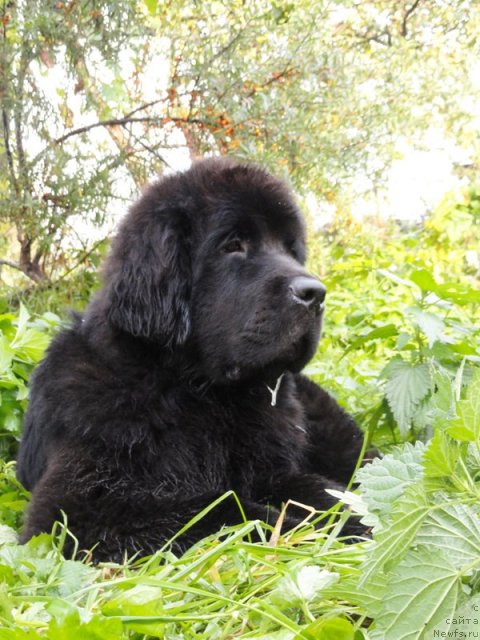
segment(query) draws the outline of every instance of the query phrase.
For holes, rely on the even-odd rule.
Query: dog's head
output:
[[[211,159],[197,163],[186,172],[163,178],[149,187],[127,216],[114,243],[105,271],[105,295],[108,320],[113,327],[136,337],[153,341],[173,351],[181,349],[194,353],[199,372],[216,381],[237,380],[259,375],[270,379],[285,370],[299,371],[313,355],[319,338],[325,290],[322,284],[305,270],[305,233],[302,219],[291,193],[285,184],[254,165],[242,165],[226,159]]]

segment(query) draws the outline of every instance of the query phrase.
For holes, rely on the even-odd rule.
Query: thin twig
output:
[[[70,137],[84,133],[94,128],[113,126],[123,126],[130,123],[151,122],[157,122],[162,120],[174,123],[202,124],[207,125],[208,123],[204,120],[196,118],[191,119],[175,117],[166,117],[164,118],[156,116],[152,117],[147,116],[143,117],[133,118],[129,117],[115,118],[107,120],[104,120],[72,130],[63,136],[54,140],[55,144],[61,144]]]
[[[414,1],[410,8],[406,10],[403,20],[402,25],[402,30],[401,32],[403,37],[406,37],[408,34],[407,26],[407,22],[412,13],[415,11],[419,4],[420,4],[421,0],[414,0]]]

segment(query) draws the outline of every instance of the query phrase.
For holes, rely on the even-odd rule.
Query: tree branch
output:
[[[421,1],[422,0],[414,0],[413,4],[406,11],[403,19],[401,33],[404,38],[408,35],[407,23],[409,18],[419,5]]]
[[[24,274],[24,271],[20,265],[9,260],[1,259],[0,260],[0,267],[3,266],[7,266],[13,269],[20,271]]]
[[[5,148],[5,152],[7,159],[7,163],[9,168],[12,185],[14,189],[16,195],[18,196],[20,192],[16,176],[12,152],[10,145],[9,128],[8,117],[5,108],[2,108],[2,113],[3,135]]]
[[[376,43],[389,48],[392,44],[392,38],[391,34],[388,29],[384,29],[383,31],[377,34],[373,33],[369,30],[365,33],[361,33],[357,31],[353,31],[353,35],[357,38],[364,41],[369,42],[376,42]]]
[[[53,284],[55,284],[62,281],[91,255],[92,255],[97,248],[104,242],[105,242],[105,237],[95,243],[90,249],[84,251],[81,256],[72,267],[71,267],[56,280]]]
[[[192,118],[164,117],[164,118],[155,116],[135,117],[130,117],[126,116],[121,118],[115,118],[107,120],[104,120],[72,130],[66,134],[54,140],[55,144],[61,144],[71,137],[90,131],[92,129],[100,127],[121,126],[132,123],[145,122],[157,122],[159,121],[177,123],[202,124],[207,125],[207,121],[197,118]]]
[[[7,86],[3,86],[7,77],[6,58],[5,46],[6,48],[6,22],[2,21],[2,49],[0,59],[0,94],[2,106],[1,110],[2,114],[3,135],[5,150],[5,152],[10,173],[11,182],[16,195],[18,196],[20,192],[15,170],[14,161],[10,143],[10,133],[8,117],[6,108],[7,98]],[[2,15],[5,16],[6,12],[6,7],[4,2]]]
[[[142,111],[150,107],[163,102],[167,102],[165,98],[161,98],[150,102],[138,107],[125,115],[124,118],[129,118],[139,111]]]

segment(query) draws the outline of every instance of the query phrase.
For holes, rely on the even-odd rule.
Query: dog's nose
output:
[[[322,304],[325,299],[326,293],[326,289],[322,283],[313,277],[303,276],[298,276],[293,278],[289,286],[289,290],[291,293],[293,298],[296,303],[304,305],[308,307]]]

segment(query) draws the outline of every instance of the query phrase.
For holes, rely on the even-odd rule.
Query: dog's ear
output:
[[[146,206],[148,199],[143,197],[126,218],[114,242],[111,254],[105,268],[105,291],[107,298],[107,317],[113,326],[134,336],[150,339],[170,348],[183,344],[190,333],[191,258],[189,248],[190,229],[185,211]]]

